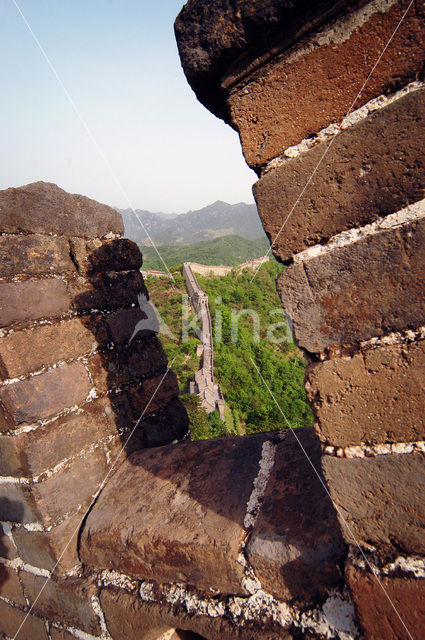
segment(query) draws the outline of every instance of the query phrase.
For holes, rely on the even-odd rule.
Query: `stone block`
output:
[[[24,233],[51,234],[63,236],[102,237],[110,233],[121,235],[124,231],[121,215],[112,208],[81,195],[67,193],[53,183],[37,182],[17,188],[10,188],[0,192],[0,232],[5,233]]]
[[[155,413],[144,416],[140,421],[139,428],[142,432],[143,442],[144,447],[154,447],[163,446],[172,442],[181,440],[188,435],[189,427],[189,419],[185,407],[177,397],[167,405],[158,409]]]
[[[84,512],[78,512],[67,518],[57,526],[52,527],[47,531],[30,531],[22,527],[13,528],[13,538],[16,544],[19,555],[25,564],[40,568],[63,573],[71,570],[80,564],[77,551],[79,530],[84,517]]]
[[[48,640],[47,630],[44,621],[37,617],[32,615],[28,615],[21,610],[6,603],[0,600],[0,633],[4,633],[7,637],[14,638],[17,633],[18,629],[20,629],[18,636],[19,640]]]
[[[336,446],[343,447],[350,445],[403,442],[411,442],[425,440],[425,419],[423,409],[425,405],[425,340],[414,343],[380,346],[352,356],[337,358],[310,365],[306,375],[306,385],[307,395],[316,417],[316,429],[322,442]]]
[[[377,111],[337,135],[331,143],[328,139],[293,158],[287,158],[283,164],[265,174],[253,188],[258,208],[265,230],[273,244],[273,253],[283,261],[289,260],[292,256],[308,247],[325,241],[344,230],[365,225],[421,199],[425,191],[425,159],[422,151],[425,144],[425,88],[411,92]],[[306,188],[307,182],[329,146],[326,158],[319,166],[312,180]]]
[[[91,581],[78,578],[54,578],[48,579],[25,572],[20,572],[25,592],[35,613],[48,619],[63,623],[92,634],[100,634],[99,620],[92,607],[91,597],[96,595],[98,589]]]
[[[241,584],[243,570],[237,559],[244,534],[243,523],[254,480],[258,472],[262,445],[267,436],[262,435],[242,439],[230,438],[201,442],[190,442],[137,452],[122,463],[113,478],[109,481],[89,515],[82,533],[80,553],[83,562],[93,567],[108,567],[126,575],[154,580],[158,582],[185,582],[206,590],[213,588],[225,593],[246,593]]]
[[[425,507],[423,499],[425,487],[425,455],[420,453],[397,454],[351,459],[345,459],[324,455],[322,465],[332,498],[337,508],[342,532],[348,544],[373,545],[383,554],[391,553],[395,549],[411,554],[425,554],[425,542],[423,534],[423,524],[425,517]]]
[[[77,411],[64,416],[40,426],[35,430],[17,435],[4,436],[0,437],[0,475],[22,477],[36,476],[54,467],[64,460],[76,455],[85,448],[108,436],[116,435],[121,426],[130,424],[131,420],[129,408],[124,397],[120,406],[110,398],[103,398],[89,403],[85,405]]]
[[[0,596],[9,600],[17,604],[25,607],[26,603],[21,584],[19,580],[18,573],[17,571],[2,564],[0,564]]]
[[[147,295],[147,291],[143,281],[143,277],[139,271],[132,271],[123,273],[106,273],[98,277],[95,276],[88,278],[79,277],[71,278],[69,282],[69,287],[73,308],[78,311],[103,310],[113,310],[123,307],[128,307],[133,304],[137,304],[137,295],[142,294]]]
[[[70,304],[66,286],[62,280],[54,278],[43,280],[30,280],[19,282],[0,282],[0,327],[5,327],[18,322],[48,318],[56,318],[67,312]]]
[[[60,361],[65,361],[88,353],[106,342],[105,330],[102,326],[102,320],[100,316],[72,318],[55,324],[48,324],[13,332],[0,340],[0,377],[3,379],[19,377],[52,365]],[[103,328],[103,337],[101,334]]]
[[[61,365],[42,374],[4,386],[0,388],[0,398],[5,409],[16,425],[33,422],[54,416],[65,408],[80,404],[85,401],[91,389],[91,383],[83,364],[79,362],[74,362],[70,364]]]
[[[169,402],[179,394],[178,382],[175,373],[170,369],[166,374],[164,373],[148,379],[139,384],[131,385],[128,391],[127,396],[130,404],[133,420],[139,420],[142,415],[149,414],[156,411]]]
[[[344,344],[356,344],[371,337],[385,335],[392,332],[418,328],[425,323],[425,300],[423,293],[425,286],[425,217],[411,222],[407,222],[400,227],[382,228],[349,244],[334,247],[304,261],[295,263],[286,269],[278,278],[277,285],[284,307],[292,319],[295,339],[298,345],[311,352],[322,352],[330,346]]]
[[[107,316],[106,321],[112,341],[116,344],[129,344],[135,329],[138,322],[146,318],[146,315],[141,310],[139,306],[133,308],[120,310],[112,313]],[[134,342],[137,342],[142,337],[139,331],[134,337]]]
[[[143,257],[137,244],[126,238],[122,238],[111,240],[102,240],[98,238],[91,240],[86,240],[82,238],[73,238],[70,242],[73,258],[77,265],[79,272],[88,275],[100,272],[119,271],[138,269],[143,265]]]
[[[274,464],[260,510],[248,543],[246,555],[264,590],[282,601],[297,599],[307,602],[325,594],[340,583],[342,578],[339,566],[345,558],[345,548],[334,508],[326,491],[320,465],[321,447],[313,429],[304,428],[295,430],[304,452],[292,432],[285,433],[284,441],[277,445]]]
[[[156,374],[160,371],[165,371],[167,366],[167,358],[159,341],[155,339],[139,341],[124,348],[110,350],[96,354],[88,359],[87,365],[95,386],[99,392],[103,392],[115,386],[119,387],[144,377]]]
[[[16,548],[9,536],[7,534],[6,530],[8,525],[4,524],[0,524],[0,557],[11,560],[15,559],[17,556]]]
[[[51,626],[50,631],[51,640],[75,640],[76,636],[70,633],[63,629],[57,629],[52,627]]]
[[[75,267],[70,257],[68,242],[63,238],[38,235],[5,235],[0,237],[0,261],[3,277],[21,275],[60,274],[71,273],[75,271]]]
[[[402,638],[419,638],[421,634],[420,629],[425,629],[425,579],[416,579],[411,576],[400,577],[396,576],[375,575],[348,564],[346,570],[347,581],[353,597],[359,621],[367,640],[398,640]]]
[[[39,517],[29,488],[26,484],[7,482],[2,482],[0,485],[0,520],[8,522],[33,523],[37,521]]]
[[[227,101],[233,126],[238,130],[246,160],[251,167],[257,170],[271,160],[282,154],[283,150],[299,142],[333,123],[340,123],[353,105],[357,109],[375,97],[400,88],[422,74],[425,51],[425,3],[421,0],[415,9],[411,8],[399,29],[394,32],[407,6],[406,2],[385,3],[374,1],[326,31],[313,34],[311,38],[300,42],[296,47],[273,58],[269,63],[257,60],[257,69],[239,82],[232,76],[222,82],[228,89]],[[393,34],[391,43],[356,101],[357,94]]]

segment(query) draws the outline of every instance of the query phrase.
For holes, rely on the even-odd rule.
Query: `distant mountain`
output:
[[[237,234],[247,239],[253,239],[265,236],[257,211],[256,206],[243,203],[231,205],[220,200],[208,206],[196,211],[190,211],[181,215],[173,214],[154,213],[144,210],[138,210],[134,212],[130,209],[118,210],[122,214],[125,228],[125,235],[140,244],[150,245],[147,235],[137,217],[139,217],[148,233],[157,245],[175,245],[186,244],[209,240],[226,235]]]
[[[207,265],[218,265],[235,266],[244,262],[249,258],[257,258],[266,254],[270,246],[266,236],[252,240],[244,238],[238,235],[227,235],[215,239],[191,244],[169,246],[161,244],[160,253],[168,268],[176,267],[186,261],[195,262]],[[142,247],[144,261],[143,269],[147,270],[152,269],[165,270],[164,265],[153,247]]]

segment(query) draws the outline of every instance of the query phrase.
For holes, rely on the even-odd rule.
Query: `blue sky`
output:
[[[198,103],[182,72],[173,33],[173,22],[184,0],[16,0],[103,153],[122,189],[116,183],[95,145],[81,123],[11,0],[0,0],[0,72],[2,92],[0,111],[2,130],[0,149],[0,189],[40,180],[54,182],[68,191],[81,193],[112,205],[168,212],[180,212],[201,207],[219,199],[233,203],[241,201],[252,202],[251,187],[256,175],[245,165],[237,134]]]

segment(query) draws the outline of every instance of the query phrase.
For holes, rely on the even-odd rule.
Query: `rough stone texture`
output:
[[[165,373],[167,365],[167,358],[158,340],[152,339],[133,343],[125,348],[110,350],[104,353],[97,354],[88,359],[87,365],[97,389],[102,392],[114,386],[120,386],[150,375],[158,374],[161,370]]]
[[[330,34],[327,46],[317,45],[326,38],[318,37],[311,52],[291,59],[291,51],[273,60],[268,66],[264,66],[231,90],[228,100],[232,123],[238,129],[245,157],[249,165],[257,169],[282,153],[284,149],[297,143],[333,123],[340,123],[348,112],[365,81],[395,30],[408,4],[408,0],[398,2],[386,13],[376,13],[344,42],[338,42],[338,36],[335,32]],[[425,0],[419,0],[410,10],[355,104],[354,109],[358,108],[382,93],[387,94],[422,76],[425,52]],[[380,1],[381,6],[388,4]]]
[[[49,531],[29,531],[22,527],[13,529],[13,538],[16,544],[19,555],[24,562],[32,566],[58,572],[64,572],[69,571],[79,564],[77,549],[78,533],[85,513],[77,512],[56,527],[52,527]]]
[[[58,274],[75,272],[75,267],[69,255],[69,246],[66,239],[39,235],[19,236],[14,235],[8,236],[0,236],[0,260],[2,277],[21,275]]]
[[[25,622],[19,632],[18,640],[49,640],[44,622],[35,616],[29,615],[27,618],[25,613],[19,609],[11,606],[0,600],[0,633],[4,633],[8,638],[13,638],[26,617]]]
[[[61,365],[42,374],[4,386],[0,390],[0,398],[5,409],[16,424],[28,423],[53,416],[65,408],[80,404],[85,400],[91,389],[91,383],[83,364],[78,361],[67,365]]]
[[[51,627],[50,632],[51,640],[75,640],[75,635],[72,634],[67,632],[66,630],[62,630]]]
[[[176,398],[164,407],[160,407],[155,413],[144,416],[140,421],[139,427],[142,432],[143,444],[144,447],[154,447],[163,446],[171,442],[182,440],[189,432],[189,421],[186,410],[183,404]]]
[[[408,577],[389,577],[381,575],[377,577],[370,573],[359,569],[348,563],[346,571],[347,580],[354,600],[358,616],[364,631],[367,640],[398,640],[409,637],[419,640],[421,634],[420,629],[425,629],[425,580]]]
[[[100,596],[101,605],[105,615],[108,630],[114,640],[155,640],[163,634],[173,628],[198,634],[203,638],[210,640],[230,640],[234,639],[247,640],[292,640],[292,635],[285,629],[277,627],[268,620],[254,621],[241,628],[233,625],[224,617],[209,617],[205,615],[194,615],[179,607],[173,608],[169,603],[159,604],[143,601],[138,597],[116,589],[103,589]]]
[[[344,560],[345,550],[334,508],[324,488],[324,482],[320,466],[321,448],[312,428],[297,429],[297,435],[316,470],[315,472],[292,432],[286,432],[284,441],[277,446],[275,461],[258,518],[251,535],[247,550],[247,557],[264,589],[283,602],[296,598],[306,602],[325,593],[340,582],[342,577],[339,565]]]
[[[5,526],[0,523],[0,557],[5,558],[11,560],[15,559],[17,556],[16,549],[10,538],[6,533]]]
[[[68,296],[66,285],[62,280],[54,278],[43,280],[29,280],[21,282],[0,283],[0,328],[22,321],[58,317],[68,311],[70,302]]]
[[[0,596],[9,600],[22,606],[26,606],[26,602],[23,593],[21,584],[19,580],[18,574],[15,570],[0,564]]]
[[[132,423],[128,406],[124,397],[120,408],[109,398],[103,398],[89,403],[77,411],[41,426],[34,431],[8,436],[2,436],[0,442],[0,475],[22,477],[36,476],[60,463],[64,459],[77,455],[83,449],[100,440],[116,434],[119,427]]]
[[[190,0],[184,6],[175,22],[175,31],[182,65],[187,79],[200,101],[215,114],[229,121],[224,95],[221,90],[221,80],[242,54],[249,59],[259,57],[265,53],[287,47],[298,38],[326,20],[332,14],[353,3],[348,0],[337,1],[321,0],[313,4],[307,0],[237,0],[233,2],[222,0],[207,3],[201,0]]]
[[[37,520],[37,513],[29,491],[27,486],[16,483],[5,482],[0,484],[0,520],[8,522],[33,523]]]
[[[0,378],[4,380],[8,378],[13,378],[28,374],[61,361],[69,360],[90,352],[106,341],[106,331],[102,326],[102,318],[90,316],[90,317],[75,318],[54,324],[47,324],[11,333],[5,337],[0,339]],[[103,329],[103,341],[101,333]]]
[[[329,144],[327,140],[296,157],[287,159],[283,165],[268,172],[253,186],[259,213],[266,231],[272,243],[275,256],[284,261],[311,245],[322,243],[343,230],[364,225],[403,208],[406,204],[417,201],[425,196],[425,161],[423,150],[425,143],[425,88],[410,93],[374,113],[336,136],[324,160],[293,211],[294,206]]]
[[[53,578],[49,580],[26,572],[21,572],[21,579],[23,583],[25,592],[31,605],[34,605],[34,612],[39,615],[65,623],[89,633],[96,634],[100,632],[99,620],[91,605],[91,597],[97,593],[96,585],[80,579],[57,579]]]
[[[292,319],[295,338],[298,345],[312,352],[320,352],[333,345],[355,343],[374,337],[410,328],[415,329],[425,324],[425,299],[423,294],[425,287],[425,218],[405,225],[398,229],[385,229],[363,238],[351,244],[331,250],[324,254],[301,263],[294,263],[276,281],[283,305]]]
[[[377,546],[380,551],[390,553],[393,548],[413,554],[425,554],[425,542],[423,534],[423,524],[425,517],[425,507],[423,499],[425,487],[425,455],[420,453],[413,454],[401,454],[383,455],[358,459],[344,459],[324,455],[322,462],[324,472],[332,498],[338,509],[343,536],[348,543]]]
[[[350,356],[338,358],[311,365],[307,370],[306,379],[307,395],[316,417],[316,429],[321,440],[326,443],[342,447],[364,443],[407,442],[425,440],[425,419],[423,410],[425,405],[425,340],[419,342],[402,345],[383,346]]]
[[[266,438],[262,435],[242,439],[232,438],[202,442],[192,442],[136,453],[123,463],[112,480],[108,483],[87,519],[82,536],[80,554],[83,561],[92,566],[112,568],[119,572],[160,582],[186,582],[204,589],[215,588],[224,593],[244,593],[241,583],[243,570],[237,559],[243,536],[243,524],[247,503],[257,474],[262,444]]]
[[[138,420],[143,415],[152,413],[158,410],[179,394],[178,383],[175,373],[170,369],[166,375],[161,374],[151,378],[139,384],[130,386],[127,396],[130,404],[132,415],[134,420]]]
[[[122,238],[106,241],[100,239],[86,240],[82,238],[73,238],[70,242],[73,259],[76,263],[79,271],[85,274],[92,274],[98,272],[118,271],[138,269],[143,265],[143,258],[139,248],[135,243],[128,239]]]
[[[68,236],[101,237],[111,233],[120,235],[124,231],[121,215],[109,206],[97,202],[81,195],[67,193],[53,183],[37,182],[17,188],[10,188],[0,192],[0,229],[2,233],[23,233],[52,234]]]
[[[94,309],[105,310],[114,310],[137,303],[137,295],[142,294],[147,295],[147,290],[144,284],[143,277],[139,271],[131,271],[122,273],[105,273],[100,276],[87,279],[82,277],[71,278],[69,282],[69,287],[72,304],[75,310],[80,311],[89,311]]]

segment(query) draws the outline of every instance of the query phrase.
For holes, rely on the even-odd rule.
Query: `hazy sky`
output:
[[[122,192],[107,169],[101,155],[74,111],[58,81],[37,46],[12,0],[0,0],[0,69],[2,94],[0,109],[2,132],[0,146],[0,189],[40,180],[53,182],[70,192],[81,193],[118,207],[132,206],[156,211],[179,212],[199,208],[219,199],[233,203],[252,200],[251,187],[256,175],[245,165],[237,134],[198,103],[182,72],[173,33],[173,22],[184,2],[178,0],[16,0],[19,6],[123,188]]]

